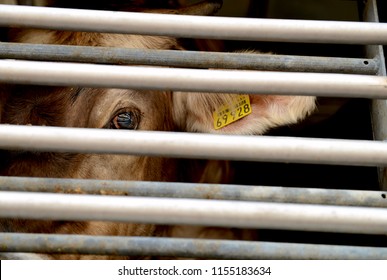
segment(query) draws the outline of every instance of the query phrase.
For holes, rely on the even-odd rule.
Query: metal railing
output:
[[[243,93],[289,95],[309,95],[345,97],[387,98],[387,80],[383,77],[364,75],[334,74],[271,72],[184,69],[166,68],[161,71],[159,67],[121,66],[49,62],[40,62],[1,60],[0,65],[0,82],[5,82],[27,84],[40,84],[54,86],[76,86],[144,89],[161,90],[166,89],[183,91]]]
[[[383,166],[387,164],[387,143],[382,141],[325,139],[286,137],[226,135],[215,134],[149,131],[108,131],[100,129],[80,128],[69,128],[8,125],[0,125],[0,148],[12,150],[56,151],[60,152],[113,154],[143,155],[182,158],[258,161],[273,161],[324,164],[356,165],[371,166]]]
[[[360,22],[328,21],[294,20],[270,19],[255,19],[220,17],[188,16],[182,15],[131,13],[127,12],[94,11],[82,10],[6,5],[0,5],[0,25],[7,26],[29,27],[66,30],[103,32],[148,35],[157,35],[179,37],[217,39],[264,41],[293,42],[363,44],[387,44],[387,25],[382,23]]]
[[[0,217],[55,220],[74,221],[91,220],[161,224],[184,225],[198,225],[224,227],[277,229],[334,232],[373,234],[387,234],[387,209],[379,208],[330,206],[282,203],[228,201],[218,200],[214,201],[191,199],[161,198],[126,197],[62,194],[19,192],[4,192],[0,195]]]
[[[129,237],[113,237],[89,236],[33,234],[14,234],[0,233],[0,244],[9,252],[25,252],[73,254],[116,255],[121,256],[146,257],[151,256],[197,258],[222,259],[322,259],[387,259],[387,248],[323,245],[281,243],[265,242],[214,240],[210,240],[175,238]]]
[[[329,205],[353,206],[368,207],[387,207],[387,192],[378,191],[343,190],[335,189],[299,188],[244,185],[190,183],[162,182],[126,181],[93,180],[81,179],[34,178],[26,177],[0,177],[0,191],[6,191],[23,192],[30,191],[54,193],[66,193],[104,195],[136,196],[145,197],[207,199],[242,201],[253,201],[287,203],[295,203]]]
[[[0,45],[0,58],[33,60],[52,61],[81,62],[104,64],[118,64],[164,66],[190,68],[206,68],[255,70],[270,71],[309,72],[359,74],[375,75],[379,69],[380,65],[379,61],[375,59],[353,58],[327,57],[298,56],[243,53],[229,53],[209,52],[187,51],[163,50],[154,50],[77,46],[28,44],[6,43],[2,42]]]

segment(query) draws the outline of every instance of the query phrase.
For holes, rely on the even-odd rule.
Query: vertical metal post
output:
[[[387,100],[383,99],[376,99],[372,101],[372,120],[374,139],[377,140],[387,140]],[[367,45],[366,48],[366,52],[367,58],[372,58],[379,62],[379,70],[377,75],[382,76],[386,76],[386,67],[383,46],[379,45]],[[370,22],[379,22],[377,6],[376,0],[368,0],[365,7],[364,14],[364,20]],[[379,168],[379,180],[380,186],[382,190],[387,190],[387,168]]]

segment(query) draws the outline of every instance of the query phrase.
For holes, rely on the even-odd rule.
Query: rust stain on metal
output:
[[[222,197],[222,190],[220,186],[218,185],[211,185],[211,187],[210,188],[199,185],[197,185],[194,190],[200,193],[204,199],[219,199],[219,197]]]

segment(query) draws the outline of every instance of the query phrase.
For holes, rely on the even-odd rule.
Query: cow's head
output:
[[[261,134],[272,127],[294,123],[303,118],[314,109],[314,97],[271,96],[249,95],[252,110],[251,114],[219,130],[215,130],[214,125],[213,112],[225,105],[235,103],[234,94],[188,93],[164,91],[140,91],[128,89],[99,89],[74,87],[14,86],[0,87],[0,123],[27,125],[77,127],[105,129],[177,131],[229,133],[238,134]],[[22,151],[18,152],[7,152],[1,157],[0,176],[23,176],[44,177],[166,181],[178,180],[177,164],[174,160],[161,158],[115,155],[76,154],[60,153],[44,153]],[[182,49],[174,38],[133,35],[108,34],[39,30],[19,30],[12,33],[11,39],[15,42],[136,48],[149,49]],[[101,223],[71,223],[16,221],[4,221],[0,221],[0,231],[50,232],[113,235],[151,235],[155,231],[152,225],[133,225],[121,224],[114,227]],[[183,10],[186,14],[199,14],[202,9],[206,15],[218,9],[218,0],[212,3]]]

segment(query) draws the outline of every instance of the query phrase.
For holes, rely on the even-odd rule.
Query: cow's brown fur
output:
[[[109,89],[70,88],[31,86],[2,86],[0,90],[0,123],[95,128],[106,128],[112,118],[122,109],[136,112],[140,119],[138,130],[208,132],[214,133],[212,115],[214,110],[231,99],[231,95],[196,93],[162,92]],[[14,152],[2,156],[0,175],[13,176],[108,179],[116,180],[173,181],[182,180],[181,174],[186,174],[195,166],[197,177],[189,179],[199,182],[224,182],[230,173],[227,164],[212,161],[208,162],[201,161],[191,166],[188,161],[176,162],[176,160],[160,158],[110,155]],[[216,133],[261,134],[271,127],[294,123],[300,120],[311,112],[315,106],[313,97],[269,96],[250,95],[254,113]],[[13,30],[9,40],[16,42],[117,47],[152,49],[181,49],[176,39],[164,37],[39,30]],[[49,222],[16,220],[1,220],[0,231],[13,231],[47,233],[75,233],[97,235],[134,235],[149,236],[162,233],[155,225],[146,225],[98,222]],[[189,236],[235,238],[234,231],[220,231],[206,228],[174,227],[162,232],[174,236]],[[93,258],[93,256],[82,256],[56,255],[55,258]]]

